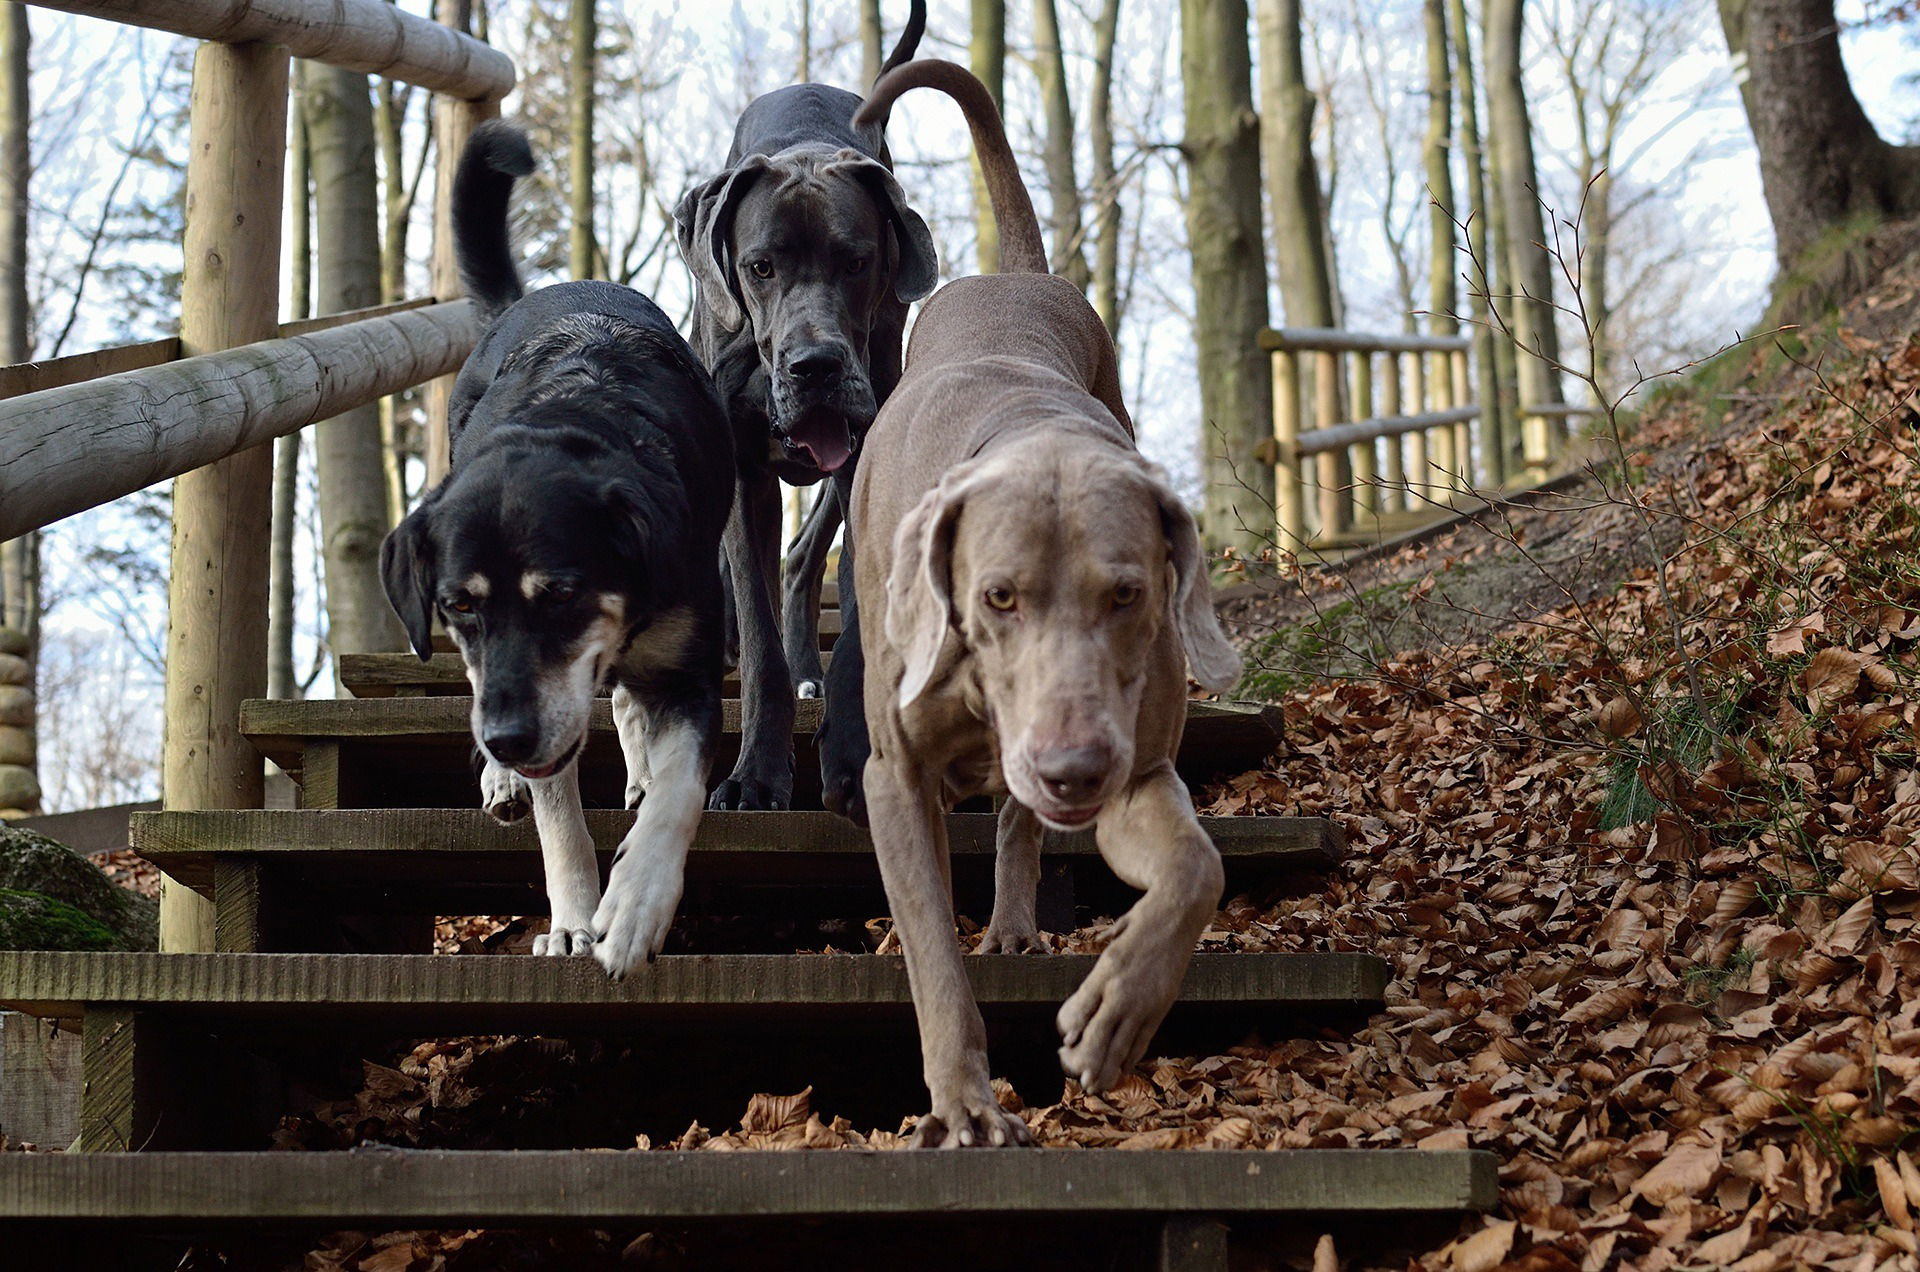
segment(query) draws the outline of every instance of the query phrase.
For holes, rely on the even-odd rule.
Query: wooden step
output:
[[[352,697],[361,698],[436,696],[464,696],[470,692],[463,661],[456,652],[436,652],[425,664],[411,653],[345,654],[338,659],[342,686]],[[731,696],[738,696],[740,684],[737,672],[729,671],[723,682],[723,691]],[[831,663],[832,654],[822,653],[822,667]]]
[[[519,1147],[610,1147],[637,1133],[670,1139],[695,1118],[710,1126],[731,1124],[755,1092],[815,1088],[814,1108],[868,1126],[891,1126],[924,1108],[917,1038],[903,959],[876,955],[665,956],[616,984],[589,958],[271,954],[88,954],[0,952],[0,1006],[79,1026],[83,1037],[82,1150],[261,1148],[283,1115],[353,1093],[364,1061],[406,1050],[406,1040],[477,1033],[557,1035],[618,1042],[637,1066],[618,1090],[619,1118],[590,1111],[592,1143],[537,1141]],[[1150,1055],[1213,1055],[1249,1039],[1352,1026],[1380,1006],[1389,974],[1385,961],[1364,953],[1195,955],[1174,1008],[1153,1041]],[[965,966],[988,1033],[993,1070],[1036,1099],[1052,1100],[1062,1088],[1053,1015],[1095,963],[1094,955],[969,956]]]
[[[530,820],[505,828],[476,810],[381,809],[377,810],[164,812],[136,815],[131,826],[131,845],[170,877],[216,901],[216,949],[231,952],[329,950],[312,921],[321,914],[540,914],[547,909],[538,841]],[[842,945],[858,942],[861,922],[888,910],[867,833],[824,811],[704,814],[688,865],[687,890],[669,952],[770,953],[823,945],[828,932]],[[1206,818],[1202,823],[1224,856],[1230,893],[1263,887],[1333,865],[1343,848],[1332,823],[1316,818]],[[1089,832],[1046,836],[1040,915],[1045,930],[1062,931],[1125,908],[1135,895],[1106,869]],[[952,814],[947,820],[958,909],[983,921],[991,909],[995,819],[992,814]],[[606,869],[633,816],[622,810],[591,810],[586,817]],[[728,924],[701,921],[745,916],[754,921]]]
[[[442,697],[317,700],[249,700],[242,706],[240,728],[267,757],[302,783],[305,807],[464,807],[479,803],[470,726],[471,698]],[[1280,708],[1262,704],[1191,702],[1178,758],[1180,773],[1191,785],[1216,780],[1256,767],[1272,753],[1284,721]],[[594,703],[588,744],[581,758],[583,795],[589,805],[618,808],[624,801],[625,772],[607,701]],[[818,808],[818,762],[813,743],[824,705],[816,699],[798,702],[794,729],[796,806]],[[740,703],[729,699],[723,705],[723,736],[714,779],[722,778],[737,755]]]

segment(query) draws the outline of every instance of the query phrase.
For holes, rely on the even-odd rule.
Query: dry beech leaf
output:
[[[1451,1272],[1490,1272],[1504,1262],[1512,1246],[1517,1226],[1515,1221],[1492,1221],[1488,1226],[1470,1237],[1459,1240],[1451,1246]]]
[[[1597,721],[1602,731],[1611,737],[1618,739],[1630,738],[1640,731],[1643,721],[1641,713],[1630,699],[1623,695],[1614,698],[1601,707],[1597,715]]]
[[[1846,952],[1855,950],[1871,928],[1874,920],[1874,901],[1872,895],[1862,897],[1837,919],[1823,938],[1823,943],[1831,950]]]
[[[1711,1187],[1722,1167],[1722,1156],[1718,1145],[1683,1143],[1674,1147],[1668,1154],[1633,1185],[1632,1191],[1655,1205],[1663,1205],[1678,1198],[1700,1197]]]
[[[1888,1218],[1899,1230],[1914,1232],[1914,1220],[1909,1208],[1909,1199],[1899,1169],[1885,1158],[1876,1158],[1873,1167],[1878,1194]]]
[[[1825,648],[1816,653],[1808,667],[1801,673],[1800,682],[1808,696],[1809,702],[1816,710],[1854,693],[1858,685],[1867,656],[1836,648]]]
[[[1317,1241],[1313,1257],[1312,1272],[1339,1272],[1340,1264],[1332,1234],[1323,1234]]]

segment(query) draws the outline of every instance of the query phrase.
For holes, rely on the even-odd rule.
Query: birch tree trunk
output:
[[[1424,24],[1427,58],[1429,107],[1425,151],[1430,236],[1429,327],[1435,333],[1450,335],[1458,333],[1456,273],[1455,208],[1451,166],[1453,102],[1451,64],[1444,0],[1424,0]]]
[[[1123,306],[1119,292],[1119,243],[1122,220],[1121,191],[1116,167],[1112,126],[1113,65],[1121,0],[1103,0],[1094,28],[1095,51],[1089,115],[1090,140],[1092,147],[1092,189],[1094,200],[1095,254],[1092,282],[1094,306],[1117,344]]]
[[[31,34],[26,6],[9,4],[0,16],[0,138],[0,358],[7,366],[27,361],[32,353],[31,309],[28,274],[31,160],[30,133]],[[41,794],[37,773],[36,689],[40,596],[38,531],[0,544],[0,700],[7,708],[0,720],[0,817],[39,811]]]
[[[1082,246],[1081,203],[1076,171],[1074,121],[1055,0],[1034,0],[1035,59],[1046,126],[1044,156],[1050,195],[1051,268],[1084,291],[1091,280]]]
[[[870,87],[878,77],[883,60],[883,28],[879,0],[860,0],[859,22],[862,51],[862,89]]]
[[[1470,256],[1469,297],[1483,430],[1483,455],[1490,483],[1496,488],[1502,485],[1511,466],[1510,453],[1515,434],[1503,405],[1495,338],[1489,324],[1489,296],[1496,256],[1490,249],[1487,201],[1471,29],[1463,0],[1448,0],[1448,20],[1453,48],[1460,108],[1458,129],[1467,196],[1464,220]]]
[[[1261,79],[1261,147],[1264,152],[1278,282],[1287,326],[1328,328],[1335,325],[1332,278],[1328,260],[1321,187],[1311,140],[1316,101],[1306,85],[1302,56],[1300,0],[1258,0]]]
[[[971,19],[969,53],[971,70],[988,88],[997,106],[1004,112],[1004,78],[1006,43],[1006,17],[1005,0],[970,0]],[[985,274],[999,272],[999,239],[981,170],[976,156],[970,160],[973,182],[978,272]]]
[[[1261,212],[1259,124],[1253,107],[1246,0],[1182,0],[1182,70],[1186,115],[1184,151],[1189,170],[1187,221],[1196,314],[1195,324],[1202,411],[1202,473],[1206,484],[1203,532],[1209,545],[1254,555],[1274,541],[1274,476],[1270,461],[1271,393],[1267,355],[1258,347],[1258,335],[1268,324],[1267,279]]]
[[[299,682],[294,667],[293,644],[295,609],[294,541],[297,526],[299,477],[303,432],[293,432],[276,441],[273,482],[269,597],[268,698],[284,699],[299,696]],[[292,67],[294,108],[289,115],[288,197],[289,315],[296,320],[311,316],[312,248],[311,199],[311,167],[304,107],[305,62],[296,60]]]
[[[1485,0],[1489,132],[1495,140],[1495,184],[1508,232],[1507,283],[1509,323],[1520,346],[1518,361],[1519,391],[1523,407],[1562,401],[1560,352],[1553,307],[1555,261],[1548,250],[1522,68],[1523,0]],[[1564,431],[1564,421],[1555,421],[1555,432]]]
[[[595,134],[595,74],[598,28],[595,0],[572,0],[570,23],[571,48],[569,69],[570,119],[570,220],[569,249],[570,271],[574,279],[591,279],[599,274],[594,222]]]
[[[373,113],[366,75],[313,64],[306,68],[305,113],[314,190],[315,308],[322,314],[372,306],[381,294],[380,234],[375,176]],[[400,628],[385,598],[378,571],[378,548],[388,528],[385,468],[377,405],[370,405],[315,425],[314,435],[327,600],[328,644],[336,664],[343,653],[402,649]]]

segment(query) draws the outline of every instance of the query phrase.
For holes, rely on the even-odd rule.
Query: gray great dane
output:
[[[893,178],[882,119],[857,128],[851,120],[863,99],[833,86],[801,84],[763,95],[743,111],[724,170],[688,191],[676,209],[678,242],[698,287],[693,344],[712,374],[729,412],[739,465],[737,495],[724,543],[738,627],[743,706],[741,754],[733,773],[713,791],[709,806],[719,810],[787,807],[792,791],[793,664],[817,676],[817,655],[783,644],[773,599],[780,593],[779,484],[832,483],[838,515],[846,516],[858,442],[899,377],[907,305],[933,291],[939,266],[930,233]],[[839,566],[843,627],[826,680],[826,716],[819,739],[826,806],[865,823],[860,788],[867,748],[851,551],[843,547]],[[924,27],[925,3],[915,0],[909,22],[882,73],[911,59]],[[813,571],[818,572],[832,528],[825,508],[815,520]],[[789,629],[801,647],[814,642],[812,623],[790,615]],[[792,605],[817,604],[817,585],[790,589]]]

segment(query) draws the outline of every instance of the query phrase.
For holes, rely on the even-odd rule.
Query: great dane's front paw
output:
[[[651,871],[629,880],[614,879],[593,918],[593,955],[614,980],[621,979],[644,961],[651,961],[663,948],[680,901],[679,877],[670,880],[659,877],[675,872]]]
[[[863,782],[868,749],[863,729],[857,737],[843,739],[844,730],[825,723],[816,738],[821,760],[822,800],[824,808],[847,818],[862,829],[869,825]]]
[[[585,927],[565,926],[554,926],[549,932],[535,937],[532,946],[532,954],[542,956],[564,956],[585,955],[592,952],[594,943],[592,935]]]
[[[779,782],[743,775],[737,773],[721,783],[710,795],[707,806],[710,811],[765,811],[784,810],[791,806],[791,779]]]
[[[1090,1093],[1106,1090],[1139,1061],[1175,998],[1186,960],[1181,960],[1172,978],[1158,972],[1127,974],[1115,966],[1111,950],[1097,964],[1081,987],[1060,1009],[1056,1021],[1064,1045],[1057,1051],[1064,1071]]]
[[[480,780],[483,810],[501,824],[512,824],[525,818],[532,811],[531,790],[527,782],[513,770],[489,761],[483,767]]]
[[[1030,1129],[1020,1117],[1001,1108],[989,1087],[982,1085],[968,1091],[935,1096],[933,1110],[918,1120],[911,1141],[914,1148],[1014,1147],[1032,1145]]]
[[[984,954],[1017,954],[1046,952],[1046,947],[1034,921],[1003,921],[996,916],[984,933],[975,953]]]

